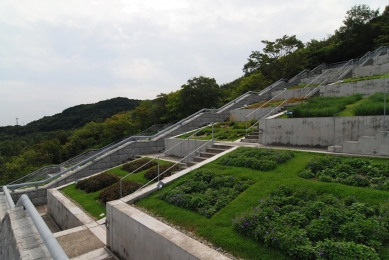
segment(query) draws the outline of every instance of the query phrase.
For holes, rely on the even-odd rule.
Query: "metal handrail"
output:
[[[170,151],[172,149],[181,144],[187,140],[189,140],[190,137],[195,135],[199,132],[203,130],[205,128],[210,125],[212,125],[212,140],[213,138],[213,129],[214,123],[212,123],[199,129],[195,132],[180,142],[171,147],[167,150],[163,151],[165,152],[160,154],[159,155],[146,163],[130,173],[121,178],[119,182],[120,182],[120,198],[122,198],[122,181],[130,175],[136,172],[140,169],[147,165],[153,161],[157,159],[158,161],[158,173],[159,171],[159,163],[160,157],[166,154],[166,152]]]
[[[284,88],[284,90],[276,95],[271,99],[266,102],[262,105],[247,115],[245,116],[246,126],[246,136],[247,134],[248,129],[247,126],[247,120],[248,122],[247,117],[248,117],[255,112],[270,102],[278,96],[283,93],[288,89]]]
[[[8,194],[6,197],[8,205],[10,205],[10,209],[23,206],[27,212],[35,226],[47,248],[49,252],[54,260],[68,260],[68,257],[52,233],[36,209],[27,195],[23,194],[15,205],[10,195],[6,186],[3,187],[4,194]]]
[[[287,81],[290,83],[299,78],[301,74],[302,74],[309,71],[308,69],[305,69],[299,73]]]
[[[345,72],[343,72],[338,78],[338,80],[342,79],[345,75],[355,67],[355,65],[350,66]]]
[[[57,165],[48,165],[41,168],[35,171],[24,176],[9,183],[7,184],[10,185],[19,182],[22,180],[29,179],[32,177],[38,177],[40,173],[51,168],[59,167],[63,166],[63,167],[73,161],[82,156],[83,156],[88,153],[95,151],[101,151],[108,148],[121,141],[125,139],[130,137],[131,136],[127,136],[111,143],[101,148],[91,149],[88,150],[68,160]],[[153,125],[147,129],[133,136],[138,136],[148,132],[150,129],[154,128],[160,125]],[[163,129],[169,124],[164,124],[162,129]]]
[[[279,105],[264,116],[262,117],[265,118],[269,115],[274,111],[276,110],[283,105],[289,100],[285,99],[284,102],[283,102]]]
[[[262,119],[266,117],[272,113],[287,102],[289,100],[285,99],[284,102],[283,102],[279,105],[264,116],[261,118],[259,119]],[[254,127],[257,123],[259,127],[259,120],[257,121],[251,126],[246,130],[246,134],[247,136],[247,131]]]
[[[142,189],[154,181],[158,178],[158,181],[161,175],[162,175],[171,169],[175,166],[183,161],[191,155],[199,150],[210,142],[214,143],[213,142],[213,138],[210,140],[209,140],[205,143],[200,146],[196,149],[180,160],[163,172],[158,174],[159,175],[155,177],[151,180],[135,191],[136,192]]]
[[[326,79],[316,87],[305,96],[304,99],[305,99],[311,96],[312,94],[313,93],[322,85],[327,82],[328,79]]]
[[[312,68],[311,72],[315,72],[317,70],[322,68],[322,67],[327,65],[327,64],[323,62],[323,63],[319,65],[313,69]]]
[[[340,68],[338,68],[340,69],[335,72],[337,73],[342,70],[346,65],[347,67],[347,63],[348,64],[351,62],[353,62],[353,59],[350,60],[346,63]],[[332,74],[332,73],[331,72],[331,74]]]
[[[313,80],[307,84],[304,88],[308,87],[310,85],[314,82],[319,78],[322,76],[323,76],[329,71],[327,70],[325,71],[321,74],[318,76]]]
[[[371,53],[369,50],[368,52],[359,59],[358,64],[360,67],[368,60],[370,59]]]

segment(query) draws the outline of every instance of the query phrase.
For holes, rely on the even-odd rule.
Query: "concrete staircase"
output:
[[[232,146],[222,145],[217,145],[215,144],[211,147],[207,148],[205,152],[200,152],[199,156],[194,157],[192,162],[189,162],[187,163],[188,167],[192,166],[198,163],[206,160],[214,156],[227,150],[232,148]]]
[[[379,155],[389,155],[389,131],[378,131],[375,136],[360,136],[357,141],[345,141],[342,146],[338,145],[334,146],[329,146],[327,151],[334,152],[353,154]]]
[[[245,137],[242,140],[241,138],[241,142],[248,143],[258,143],[259,139],[259,132],[260,131],[256,130],[250,133]]]

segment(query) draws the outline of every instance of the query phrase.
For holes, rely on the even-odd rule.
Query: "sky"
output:
[[[62,0],[2,0],[0,4],[0,126],[15,125],[18,117],[18,124],[23,125],[46,116],[51,116],[75,105],[92,103],[116,97],[126,97],[132,99],[153,99],[160,93],[168,93],[177,90],[191,78],[202,76],[215,78],[218,84],[227,83],[243,75],[242,69],[252,51],[261,51],[264,46],[260,40],[274,40],[285,35],[294,35],[304,42],[326,38],[341,26],[347,11],[354,5],[367,4],[372,8],[383,11],[389,0],[370,0],[366,2],[355,0],[259,0],[195,0],[124,0],[120,1]]]

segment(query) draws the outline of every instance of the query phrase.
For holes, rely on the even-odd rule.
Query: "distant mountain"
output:
[[[56,114],[52,116],[46,116],[38,120],[32,122],[24,126],[12,126],[0,127],[0,133],[7,134],[23,135],[36,132],[46,132],[58,130],[66,130],[79,128],[92,121],[101,122],[115,114],[124,111],[132,110],[140,104],[141,100],[137,100],[120,97],[111,99],[92,104],[83,104],[68,108],[61,113]]]

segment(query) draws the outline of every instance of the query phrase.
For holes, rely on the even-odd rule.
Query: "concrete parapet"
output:
[[[359,81],[355,82],[326,85],[320,86],[320,95],[329,97],[336,96],[348,96],[359,93],[368,96],[374,94],[378,92],[384,92],[386,87],[387,93],[389,90],[389,78],[382,78],[378,79]]]
[[[55,189],[48,189],[47,192],[47,213],[57,225],[61,230],[65,230],[80,226],[94,223],[93,219],[91,218],[77,206],[63,195],[61,192]]]
[[[7,211],[7,212],[3,220],[0,233],[0,259],[27,259],[52,259],[50,254],[27,212],[21,206]]]
[[[358,154],[373,155],[378,155],[389,156],[389,131],[378,131],[375,136],[360,136],[357,141],[344,141],[343,146],[342,153]]]
[[[264,119],[259,121],[259,129],[263,129],[263,133],[259,137],[259,143],[264,144],[277,144],[282,145],[305,146],[327,147],[334,144],[339,145],[346,141],[356,140],[361,136],[374,135],[383,128],[384,116],[357,116],[353,117],[343,117],[303,118],[277,119]]]

